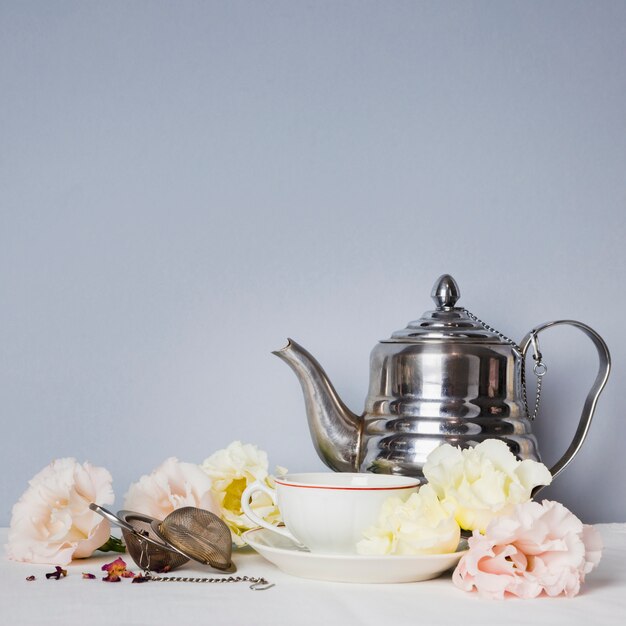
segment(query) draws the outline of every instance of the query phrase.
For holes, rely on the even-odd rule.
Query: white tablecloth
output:
[[[73,563],[68,568],[68,576],[58,581],[45,579],[45,573],[53,567],[10,562],[5,557],[0,560],[0,612],[2,624],[124,625],[149,624],[237,626],[275,625],[404,625],[426,626],[437,624],[506,626],[510,624],[568,626],[586,623],[601,626],[626,623],[626,524],[600,524],[599,528],[605,543],[603,557],[598,569],[590,574],[580,595],[572,599],[543,597],[532,600],[509,599],[502,601],[489,601],[459,590],[452,585],[449,573],[433,581],[393,585],[362,585],[321,582],[288,576],[251,551],[236,552],[235,557],[239,575],[264,576],[277,585],[266,591],[250,591],[246,583],[221,584],[159,583],[131,584],[128,578],[119,583],[101,582],[101,565],[114,559],[116,555],[104,555]],[[204,568],[192,566],[176,571],[176,575],[212,575]],[[92,572],[98,576],[98,580],[83,580],[81,572]],[[6,543],[7,529],[0,529],[0,542]],[[33,573],[37,581],[28,582],[24,579]]]

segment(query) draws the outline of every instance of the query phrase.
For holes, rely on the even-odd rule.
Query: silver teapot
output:
[[[341,400],[323,369],[311,354],[291,339],[284,348],[274,353],[290,365],[299,379],[303,390],[310,431],[316,450],[327,466],[336,471],[365,471],[423,477],[422,468],[430,452],[445,443],[464,448],[473,446],[488,438],[502,439],[519,459],[540,460],[536,439],[531,430],[531,423],[538,413],[542,381],[547,369],[539,349],[538,335],[547,328],[565,324],[578,328],[591,339],[599,354],[599,371],[585,402],[574,438],[564,455],[550,470],[554,478],[568,465],[580,448],[585,438],[599,397],[610,372],[610,355],[604,340],[590,327],[574,320],[559,320],[538,325],[517,344],[463,308],[455,306],[460,296],[458,285],[450,275],[445,274],[436,281],[431,294],[436,308],[376,345],[370,355],[370,385],[362,415],[351,412]],[[533,370],[537,378],[537,394],[531,411],[526,392],[526,355],[531,346],[533,351]]]

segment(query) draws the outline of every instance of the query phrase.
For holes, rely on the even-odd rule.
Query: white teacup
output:
[[[314,552],[336,554],[355,554],[357,542],[361,540],[365,529],[377,523],[382,506],[386,499],[393,495],[405,500],[418,489],[419,479],[401,476],[361,473],[341,473],[322,472],[290,474],[276,479],[276,490],[272,489],[263,482],[256,482],[247,487],[242,495],[242,508],[246,515],[260,526],[284,536]],[[259,490],[269,495],[280,510],[286,528],[273,526],[254,513],[250,506],[250,497]]]

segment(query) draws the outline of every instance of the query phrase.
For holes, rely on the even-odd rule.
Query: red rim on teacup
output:
[[[411,489],[418,487],[421,481],[417,478],[384,474],[356,473],[307,473],[289,474],[283,477],[275,478],[275,484],[290,487],[311,489],[354,491],[385,491]],[[347,480],[349,484],[340,484]]]

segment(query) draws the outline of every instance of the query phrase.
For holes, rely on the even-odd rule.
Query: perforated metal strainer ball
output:
[[[225,572],[234,572],[236,568],[232,562],[232,540],[230,530],[220,518],[209,511],[193,507],[183,507],[172,512],[161,522],[154,520],[151,524],[151,529],[157,536],[184,555],[199,562]]]

